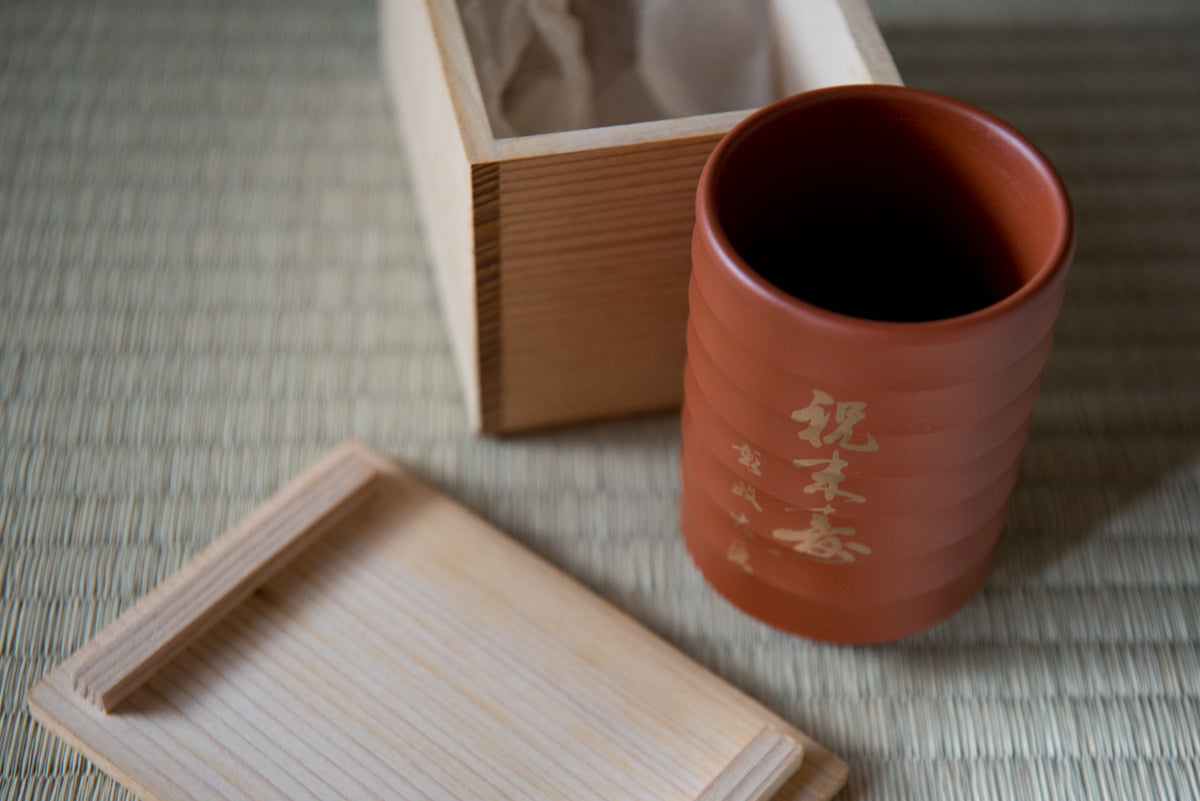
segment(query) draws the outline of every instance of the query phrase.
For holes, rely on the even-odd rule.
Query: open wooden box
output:
[[[467,402],[476,431],[498,433],[675,406],[681,398],[687,284],[695,186],[710,148],[749,110],[512,138],[494,138],[455,0],[381,0],[381,32],[384,67],[396,107]],[[774,41],[775,82],[781,97],[818,86],[871,82],[900,83],[899,76],[864,0],[769,0]]]

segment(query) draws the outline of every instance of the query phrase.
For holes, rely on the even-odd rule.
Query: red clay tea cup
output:
[[[1067,190],[1047,160],[1025,138],[994,116],[954,99],[907,87],[863,85],[826,88],[798,95],[753,113],[718,144],[706,164],[697,193],[683,417],[681,527],[692,558],[711,584],[737,606],[779,628],[817,639],[855,643],[891,640],[929,628],[966,603],[984,583],[1015,480],[1075,243]]]

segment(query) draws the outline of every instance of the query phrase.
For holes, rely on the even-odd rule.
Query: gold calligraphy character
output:
[[[839,450],[834,450],[832,457],[825,459],[797,459],[792,462],[797,467],[825,467],[811,473],[812,483],[804,488],[805,494],[821,494],[828,501],[832,501],[835,497],[840,497],[852,502],[861,503],[865,502],[865,496],[859,495],[839,489],[840,483],[846,479],[843,470],[849,463],[841,458]]]
[[[747,573],[754,573],[750,560],[750,555],[744,544],[735,541],[731,546],[727,554],[727,559],[737,565]]]
[[[866,402],[856,401],[837,402],[829,393],[814,389],[812,401],[806,408],[794,411],[791,416],[794,421],[806,424],[806,428],[798,434],[799,438],[818,448],[825,444],[837,444],[850,451],[868,452],[878,450],[878,443],[872,435],[866,433],[864,441],[851,442],[854,426],[865,419]],[[831,415],[828,407],[832,407],[833,420],[837,425],[826,434]]]
[[[736,481],[730,491],[736,496],[743,498],[752,504],[757,511],[762,512],[762,508],[757,501],[756,496],[756,488],[743,481]]]
[[[856,535],[855,529],[850,527],[833,527],[827,515],[815,513],[811,516],[809,528],[804,530],[778,529],[773,530],[772,534],[776,539],[793,544],[792,548],[797,552],[809,555],[821,560],[848,563],[855,561],[855,553],[868,555],[872,552],[868,546],[855,542],[844,542],[842,538]]]
[[[739,454],[738,463],[746,468],[753,474],[757,476],[761,476],[761,452],[754,450],[749,443],[743,443],[739,445],[735,444],[731,446]]]

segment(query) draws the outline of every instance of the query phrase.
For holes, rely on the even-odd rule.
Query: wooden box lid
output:
[[[837,757],[488,525],[360,444],[347,442],[330,453],[176,573],[31,689],[27,699],[35,717],[142,798],[419,799],[683,799],[828,798],[843,784],[847,768]]]

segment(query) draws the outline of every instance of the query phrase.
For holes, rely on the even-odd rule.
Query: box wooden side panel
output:
[[[674,406],[680,399],[687,305],[685,288],[690,268],[690,240],[694,219],[694,196],[702,166],[719,136],[714,134],[501,162],[500,188],[501,320],[498,346],[501,368],[496,381],[483,385],[484,405],[496,409],[492,431],[505,431]]]
[[[463,128],[455,108],[455,72],[463,67],[450,62],[439,41],[429,4],[415,0],[380,0],[380,32],[383,69],[397,113],[397,121],[406,150],[428,248],[434,263],[434,271],[470,418],[476,429],[480,426],[478,353],[476,336],[475,267],[471,157],[478,148],[479,132]]]
[[[501,425],[500,392],[493,389],[499,386],[502,372],[502,306],[500,220],[500,166],[494,162],[472,166],[472,176],[475,271],[476,336],[480,393],[477,405],[479,415],[477,429],[484,431],[496,431]]]
[[[903,84],[902,78],[866,0],[836,0],[845,21],[846,28],[867,74],[867,81],[872,83],[893,84]]]
[[[774,39],[774,66],[777,88],[781,97],[824,86],[859,83],[877,83],[900,84],[901,79],[884,41],[864,0],[770,0],[768,7]]]

